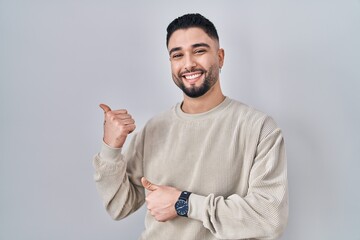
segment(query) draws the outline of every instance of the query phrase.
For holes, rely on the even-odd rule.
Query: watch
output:
[[[178,215],[180,216],[187,217],[188,211],[189,209],[188,200],[191,193],[192,192],[184,191],[183,191],[180,196],[176,203],[175,204],[175,209]]]

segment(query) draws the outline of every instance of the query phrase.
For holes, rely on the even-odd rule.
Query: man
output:
[[[286,225],[288,212],[287,171],[284,143],[281,131],[270,117],[246,105],[224,96],[221,90],[219,74],[224,62],[224,50],[220,48],[218,35],[214,26],[210,21],[199,14],[188,14],[174,20],[167,28],[167,44],[171,65],[172,77],[175,83],[184,93],[182,103],[150,120],[140,132],[133,136],[127,151],[123,154],[122,148],[127,137],[135,128],[134,120],[126,110],[112,110],[105,104],[100,105],[105,114],[103,145],[101,151],[94,157],[95,177],[97,188],[109,214],[115,219],[124,218],[139,208],[146,202],[147,210],[145,222],[145,229],[140,238],[149,240],[176,239],[274,239],[280,236]]]

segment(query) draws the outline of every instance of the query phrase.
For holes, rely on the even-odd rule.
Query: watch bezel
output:
[[[178,199],[178,200],[175,204],[175,208],[178,215],[181,216],[187,216],[188,210],[188,202],[186,200],[182,199]]]

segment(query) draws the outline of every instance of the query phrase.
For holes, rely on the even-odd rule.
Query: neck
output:
[[[188,113],[193,114],[206,112],[219,105],[225,98],[225,97],[222,92],[221,89],[219,81],[218,80],[210,90],[202,96],[197,98],[191,98],[185,95],[184,96],[184,100],[182,106],[182,110],[186,113]]]

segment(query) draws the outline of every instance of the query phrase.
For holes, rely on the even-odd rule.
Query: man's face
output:
[[[176,85],[188,96],[192,98],[197,98],[207,93],[218,80],[219,76],[219,68],[222,68],[224,54],[223,50],[219,48],[219,42],[209,37],[202,29],[193,27],[194,28],[180,29],[174,32],[169,39],[168,48],[171,63],[172,77]]]

